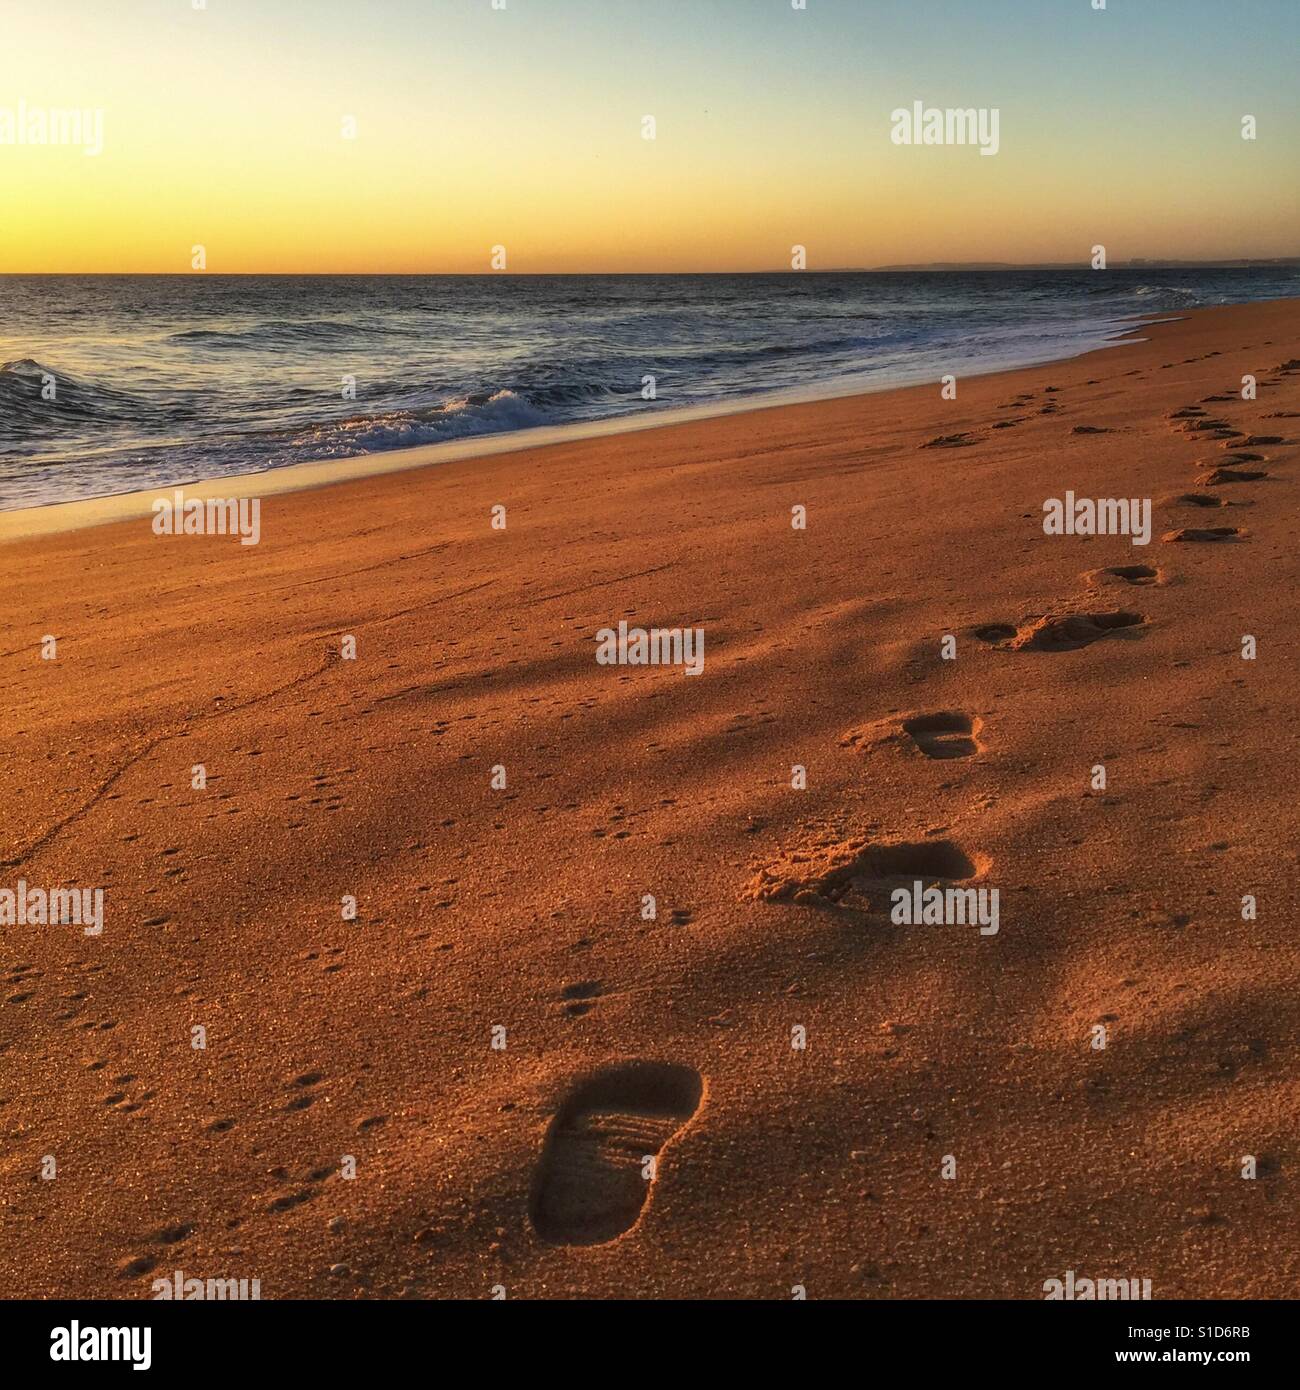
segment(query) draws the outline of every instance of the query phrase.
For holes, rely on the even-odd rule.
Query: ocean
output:
[[[1300,267],[1259,269],[1156,269],[579,276],[0,276],[0,510],[49,504],[471,437],[764,397],[833,395],[1060,359],[1097,347],[1131,327],[1132,316],[1300,294]]]

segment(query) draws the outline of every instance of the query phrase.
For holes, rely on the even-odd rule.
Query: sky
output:
[[[1110,260],[1300,255],[1300,9],[1290,0],[1085,0],[808,0],[801,10],[790,0],[494,0],[374,0],[44,0],[6,6],[0,50],[0,272],[190,272],[198,245],[208,272],[488,273],[497,246],[512,273],[787,270],[797,244],[811,270],[939,261],[1087,262],[1098,244]],[[997,109],[999,149],[893,143],[891,113],[919,101],[927,107]],[[16,142],[19,112],[102,111],[102,149]],[[1245,115],[1256,118],[1256,139],[1241,138]]]

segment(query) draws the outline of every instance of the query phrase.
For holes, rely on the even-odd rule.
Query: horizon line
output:
[[[1084,271],[1103,274],[1118,270],[1141,271],[1216,269],[1273,269],[1300,268],[1300,255],[1277,257],[1227,257],[1200,260],[1145,258],[1114,262],[1099,272],[1087,262],[961,262],[895,263],[883,265],[794,269],[708,270],[464,271],[402,270],[346,271],[242,271],[180,270],[176,271],[28,270],[0,270],[0,277],[159,278],[488,278],[511,279],[544,278],[713,277],[771,275],[794,276],[984,272]]]

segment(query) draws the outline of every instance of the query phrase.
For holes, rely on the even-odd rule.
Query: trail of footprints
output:
[[[529,1218],[540,1239],[555,1245],[586,1246],[613,1241],[636,1225],[649,1199],[660,1153],[695,1117],[704,1096],[704,1080],[693,1068],[664,1062],[637,1061],[605,1067],[577,1084],[559,1107],[546,1134],[529,1201]],[[754,899],[828,907],[850,900],[854,890],[917,879],[955,883],[979,876],[987,866],[952,840],[893,841],[842,839],[832,829],[757,871],[746,894]],[[970,629],[973,636],[993,649],[1021,652],[1067,652],[1142,628],[1144,615],[1122,608],[1046,613],[1018,623],[989,622]],[[942,761],[970,758],[982,751],[983,720],[957,709],[890,717],[845,733],[841,745],[866,752],[890,744],[918,757]],[[1282,436],[1241,432],[1197,404],[1174,411],[1169,419],[1193,438],[1215,438],[1229,451],[1223,462],[1197,478],[1201,488],[1264,480],[1268,471],[1241,466],[1267,461],[1253,449],[1284,443]],[[1134,563],[1091,570],[1084,577],[1090,593],[1111,584],[1138,587],[1164,585],[1164,570]],[[572,1018],[587,1012],[605,991],[598,980],[582,980],[564,987],[556,1006]],[[328,1165],[307,1174],[306,1183],[274,1196],[267,1209],[278,1214],[303,1204],[334,1170]],[[322,1074],[308,1071],[288,1083],[287,1113],[312,1106]],[[1239,527],[1186,528],[1166,534],[1165,541],[1213,541],[1240,538]],[[967,431],[934,438],[923,448],[958,448],[978,444],[984,436]],[[181,1243],[194,1228],[181,1222],[147,1237],[153,1246]],[[1171,500],[1201,507],[1222,507],[1224,500],[1202,490]],[[125,1277],[150,1272],[157,1260],[147,1255],[128,1260],[119,1271]],[[7,983],[20,986],[8,1003],[26,1002],[21,986],[30,978],[30,966],[13,967]],[[220,1117],[207,1127],[215,1135],[235,1128],[234,1120]],[[998,408],[1028,410],[1032,391]],[[1021,414],[995,423],[994,429],[1012,428],[1030,417]],[[1078,425],[1073,434],[1107,433],[1103,426]],[[1274,369],[1281,375],[1300,370],[1295,359]],[[1204,404],[1234,401],[1235,395],[1206,397]],[[385,1116],[360,1121],[361,1130],[384,1122]],[[126,1095],[113,1093],[104,1103],[119,1105]],[[1038,413],[1056,413],[1057,405],[1049,400]],[[1273,418],[1294,417],[1297,412],[1275,412]],[[277,1168],[271,1173],[284,1181],[289,1173]]]
[[[791,901],[802,906],[856,906],[854,895],[860,889],[897,886],[917,879],[950,883],[969,880],[983,873],[987,864],[952,840],[890,841],[843,837],[831,829],[783,854],[776,862],[759,866],[745,894],[758,901]],[[891,744],[913,755],[939,761],[975,757],[983,748],[983,720],[959,709],[896,715],[847,731],[840,744],[866,753]],[[973,637],[995,649],[1019,652],[1063,652],[1077,650],[1117,634],[1132,634],[1147,622],[1143,614],[1123,608],[1041,614],[1019,623],[985,623],[968,630]],[[1164,585],[1165,571],[1149,565],[1119,565],[1091,571],[1084,577],[1092,591],[1106,584],[1133,586]]]
[[[789,901],[809,907],[836,908],[850,903],[854,889],[914,879],[958,883],[978,876],[986,867],[951,839],[888,843],[874,840],[844,840],[831,829],[758,869],[748,888],[748,896],[763,901]],[[1066,612],[1042,614],[1020,622],[988,622],[969,630],[976,639],[999,651],[1052,653],[1074,651],[1106,639],[1136,636],[1147,621],[1143,614],[1128,608],[1093,608],[1081,601]],[[968,758],[981,752],[982,720],[957,710],[890,717],[847,732],[840,744],[866,753],[888,744],[931,759]],[[1197,405],[1176,410],[1170,418],[1195,438],[1215,438],[1227,452],[1223,460],[1196,479],[1200,488],[1261,482],[1270,475],[1257,465],[1269,460],[1255,450],[1287,442],[1278,435],[1241,431]],[[1169,577],[1160,566],[1135,562],[1090,570],[1082,577],[1090,595],[1110,587],[1139,588],[1165,586]],[[1233,540],[1245,534],[1240,527],[1182,528],[1163,537],[1168,542]],[[1229,505],[1216,494],[1200,491],[1173,500],[1201,507]],[[978,441],[968,434],[933,439],[927,447],[960,447]],[[1300,370],[1300,361],[1289,361],[1275,370],[1282,375]],[[999,408],[1006,410],[1024,409],[1027,397],[1019,397]],[[1105,433],[1099,426],[1074,426],[1073,434]],[[1214,403],[1237,400],[1229,395],[1210,398]],[[1276,412],[1270,418],[1291,418],[1298,413]]]
[[[1172,427],[1188,435],[1191,440],[1215,439],[1225,452],[1222,461],[1203,460],[1195,483],[1201,491],[1184,493],[1168,500],[1173,505],[1188,505],[1206,509],[1240,505],[1206,489],[1231,485],[1260,483],[1270,478],[1270,471],[1256,466],[1270,461],[1270,457],[1256,450],[1290,443],[1283,435],[1236,428],[1229,420],[1210,415],[1206,405],[1242,403],[1239,394],[1229,392],[1214,394],[1170,412],[1167,418]],[[1166,533],[1162,538],[1166,543],[1221,543],[1242,540],[1247,534],[1244,528],[1231,526],[1179,527]],[[1283,378],[1300,371],[1300,360],[1291,359],[1272,368],[1272,374],[1259,382],[1261,386],[1275,385]],[[1267,419],[1297,418],[1298,412],[1276,411],[1266,415]]]
[[[702,1079],[693,1069],[664,1063],[636,1062],[605,1069],[578,1085],[560,1107],[546,1136],[530,1202],[532,1226],[547,1243],[590,1246],[615,1239],[635,1226],[649,1197],[658,1154],[697,1112],[703,1092]],[[852,904],[854,891],[915,880],[962,882],[979,876],[988,866],[952,840],[892,841],[844,839],[832,829],[758,870],[746,894],[755,899],[827,907]],[[990,648],[1016,652],[1068,653],[1110,638],[1137,635],[1148,619],[1129,608],[1093,608],[1083,603],[1016,622],[984,623],[970,631]],[[960,710],[940,710],[892,717],[846,732],[841,745],[865,751],[892,744],[914,756],[943,761],[975,757],[982,749],[983,720]],[[1255,449],[1284,442],[1280,436],[1242,432],[1196,405],[1173,412],[1171,419],[1194,438],[1214,438],[1228,451],[1223,461],[1197,478],[1199,488],[1256,482],[1269,477],[1266,470],[1246,466],[1266,461]],[[1091,595],[1111,585],[1138,588],[1167,584],[1165,570],[1145,563],[1093,569],[1082,576]],[[579,981],[564,988],[556,1003],[569,1016],[584,1014],[604,991],[598,981]],[[1165,535],[1165,541],[1214,541],[1240,538],[1240,527],[1186,528]],[[933,438],[922,448],[963,448],[980,443],[985,436],[971,430]],[[1216,495],[1198,491],[1173,500],[1203,507],[1226,505]],[[1026,411],[1034,393],[1023,394],[999,409]],[[1105,426],[1082,424],[1071,429],[1076,436],[1110,433]],[[995,423],[993,429],[1012,428],[1031,417],[1022,413]],[[1038,413],[1057,413],[1057,404],[1049,400]],[[1280,365],[1279,373],[1300,369],[1298,361]],[[1207,398],[1213,404],[1236,399],[1230,395]]]

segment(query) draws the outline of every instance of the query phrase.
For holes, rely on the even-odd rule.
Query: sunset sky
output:
[[[1086,0],[813,0],[800,12],[787,0],[509,0],[503,12],[480,0],[209,0],[50,0],[6,6],[0,55],[0,107],[102,108],[105,150],[0,144],[0,271],[189,271],[192,244],[203,244],[210,272],[488,272],[491,247],[504,244],[511,272],[786,269],[793,243],[807,245],[809,269],[935,261],[1080,261],[1100,242],[1111,259],[1291,256],[1300,253],[1300,114],[1295,77],[1300,21],[1296,0],[1109,0],[1103,12]],[[896,147],[890,140],[890,112],[918,100],[936,106],[999,108],[1001,152],[985,158],[974,148]],[[1258,140],[1240,138],[1245,114],[1258,118]],[[642,139],[644,115],[656,117],[657,139]],[[347,116],[359,123],[355,141],[341,135]]]

